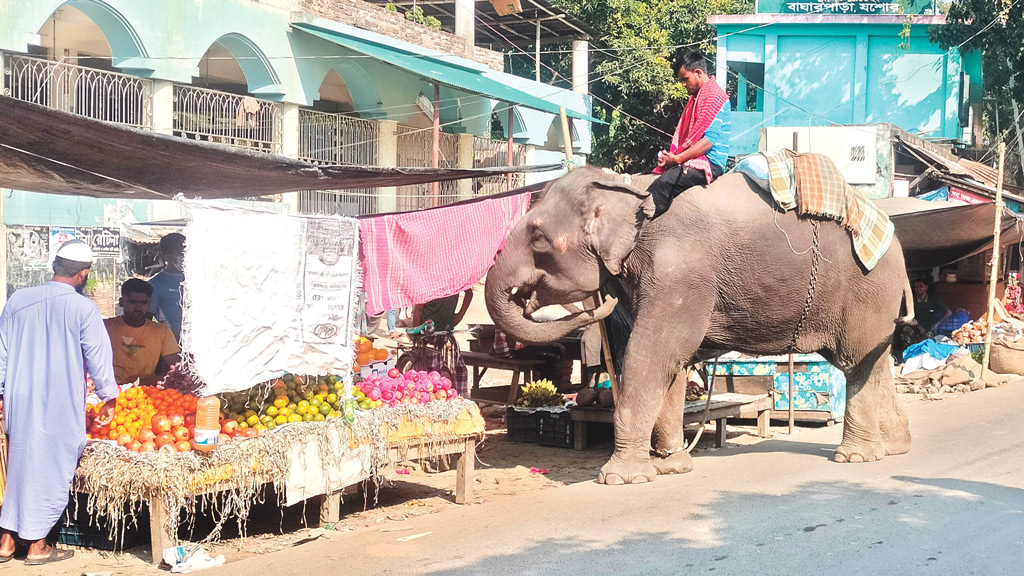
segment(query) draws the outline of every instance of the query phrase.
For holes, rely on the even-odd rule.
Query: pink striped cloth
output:
[[[488,271],[512,228],[529,208],[531,192],[440,208],[360,219],[360,254],[367,313],[372,314],[422,303],[459,293],[479,281]]]

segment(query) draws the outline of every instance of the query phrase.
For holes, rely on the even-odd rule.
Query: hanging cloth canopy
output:
[[[214,199],[254,197],[305,190],[333,190],[398,186],[517,173],[531,173],[560,169],[560,164],[488,168],[456,169],[336,165],[320,166],[286,157],[156,133],[128,126],[100,121],[52,109],[0,95],[0,187],[37,192],[105,198],[165,199],[178,195]]]

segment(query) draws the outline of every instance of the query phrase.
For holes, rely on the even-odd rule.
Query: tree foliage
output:
[[[657,151],[667,147],[680,114],[686,97],[685,91],[672,75],[670,61],[676,51],[695,48],[712,55],[716,45],[714,28],[706,23],[710,15],[750,12],[753,3],[742,0],[554,0],[562,9],[604,34],[592,41],[591,92],[597,97],[594,102],[595,114],[609,122],[608,126],[594,126],[595,142],[590,161],[595,164],[629,172],[649,171],[654,165]],[[561,53],[562,58],[552,58],[552,63],[569,70],[568,54]]]
[[[1024,0],[957,0],[948,6],[947,24],[934,26],[930,30],[931,39],[940,44],[943,48],[960,47],[961,52],[982,50],[983,86],[987,102],[985,124],[988,142],[993,147],[1000,141],[1017,137],[1012,124],[1014,117],[1011,99],[1015,99],[1020,106],[1024,107]],[[1022,182],[1017,158],[1011,158],[1006,162],[1011,174],[1018,173],[1017,182]],[[1013,157],[1015,145],[1007,147]],[[997,131],[996,124],[997,115],[1001,122]],[[1018,123],[1024,122],[1024,118],[1016,118]]]

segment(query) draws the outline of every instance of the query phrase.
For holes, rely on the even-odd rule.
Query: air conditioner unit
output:
[[[495,9],[498,16],[507,16],[520,13],[523,11],[521,1],[519,0],[491,0],[492,5]]]

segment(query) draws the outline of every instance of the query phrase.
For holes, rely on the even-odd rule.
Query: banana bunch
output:
[[[531,382],[521,387],[522,395],[516,404],[527,407],[562,406],[566,400],[557,390],[554,384],[545,378],[537,381]]]

